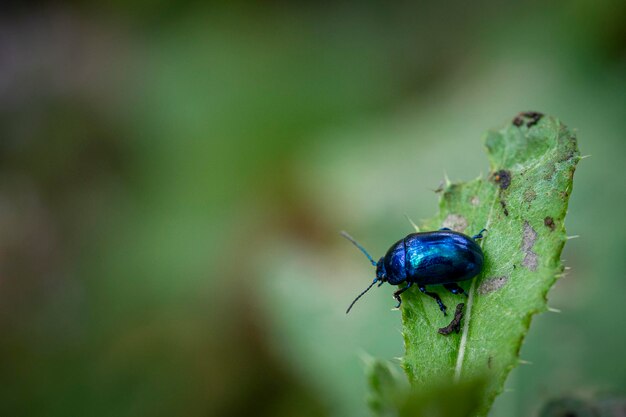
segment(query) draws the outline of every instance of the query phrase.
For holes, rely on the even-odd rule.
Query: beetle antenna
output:
[[[351,309],[358,299],[362,297],[378,280],[378,278],[377,278],[368,286],[369,287],[365,290],[355,298],[348,308],[346,312],[347,315]]]
[[[376,262],[362,246],[353,238],[346,232],[342,230],[340,234],[352,243],[358,248],[362,251],[369,260],[374,267],[378,264]]]

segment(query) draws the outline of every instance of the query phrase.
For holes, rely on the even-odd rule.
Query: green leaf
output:
[[[547,310],[547,293],[563,271],[560,255],[566,239],[564,223],[575,167],[580,158],[574,134],[557,119],[535,113],[524,113],[500,131],[491,131],[486,135],[485,143],[490,163],[490,175],[465,183],[447,183],[442,193],[438,215],[423,224],[425,230],[437,230],[443,226],[470,235],[476,234],[483,228],[488,229],[481,243],[485,256],[484,268],[480,275],[462,285],[470,295],[465,299],[434,286],[451,313],[461,301],[466,304],[460,332],[443,336],[437,330],[448,325],[453,317],[444,317],[433,300],[416,291],[407,291],[403,296],[403,331],[406,353],[403,364],[413,387],[428,387],[435,381],[462,383],[472,379],[485,377],[487,382],[482,395],[479,415],[485,415],[496,397],[502,390],[508,373],[519,363],[519,351],[533,315]]]
[[[378,359],[370,358],[367,363],[366,371],[369,393],[367,401],[370,408],[379,417],[393,417],[398,415],[399,404],[404,402],[409,390],[409,386],[408,382],[398,371],[393,365],[386,361]]]
[[[410,387],[406,378],[402,378],[394,365],[388,362],[380,360],[371,360],[366,371],[368,379],[370,393],[368,399],[369,406],[377,417],[429,417],[433,416],[464,417],[475,415],[480,406],[480,397],[484,389],[484,379],[470,379],[454,384],[440,384],[434,383],[421,388]]]

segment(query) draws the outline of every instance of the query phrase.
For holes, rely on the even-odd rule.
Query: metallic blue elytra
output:
[[[483,237],[484,229],[476,235],[472,237],[444,228],[438,231],[412,233],[392,245],[385,255],[376,263],[365,249],[346,233],[342,232],[344,236],[359,248],[376,268],[376,277],[369,287],[354,300],[345,313],[348,313],[356,301],[376,283],[380,286],[386,282],[392,285],[407,284],[393,294],[398,303],[397,308],[402,304],[400,294],[409,289],[413,284],[417,285],[420,291],[436,300],[442,312],[446,315],[446,308],[437,293],[426,291],[425,285],[442,285],[449,291],[455,294],[465,294],[464,290],[458,286],[458,282],[468,280],[479,274],[482,269],[484,257],[482,249],[475,241]]]

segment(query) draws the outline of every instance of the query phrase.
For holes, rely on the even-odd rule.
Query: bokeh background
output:
[[[521,356],[534,364],[514,369],[491,414],[495,417],[532,416],[548,399],[564,393],[619,392],[626,386],[626,316],[623,308],[626,291],[626,191],[624,168],[626,161],[626,9],[623,0],[498,2],[492,0],[433,2],[268,2],[131,1],[94,2],[17,2],[0,13],[0,415],[15,416],[366,416],[364,364],[371,357],[391,359],[403,355],[399,313],[391,311],[391,288],[374,290],[346,317],[345,306],[372,278],[371,266],[337,232],[346,228],[376,256],[410,229],[405,213],[417,220],[434,215],[438,197],[434,192],[446,173],[453,180],[467,180],[489,170],[480,139],[486,129],[508,123],[519,110],[536,110],[553,114],[578,131],[583,160],[576,175],[567,224],[569,234],[582,236],[567,243],[563,256],[571,270],[550,294],[550,305],[563,311],[536,317]]]

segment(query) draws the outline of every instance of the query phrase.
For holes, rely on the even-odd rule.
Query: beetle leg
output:
[[[462,294],[466,296],[467,296],[467,294],[458,284],[454,283],[449,283],[443,285],[447,290],[454,294]]]
[[[485,232],[488,230],[483,228],[478,234],[473,236],[472,238],[475,240],[478,239],[482,239],[483,237],[483,232]]]
[[[435,299],[441,311],[443,312],[444,316],[448,315],[447,314],[446,311],[447,307],[445,306],[437,293],[431,292],[426,291],[425,287],[420,285],[419,289],[421,292]]]
[[[407,290],[412,286],[413,282],[408,282],[407,286],[398,290],[393,294],[394,298],[398,301],[398,303],[396,307],[397,309],[400,308],[402,301],[400,295],[401,294]]]

